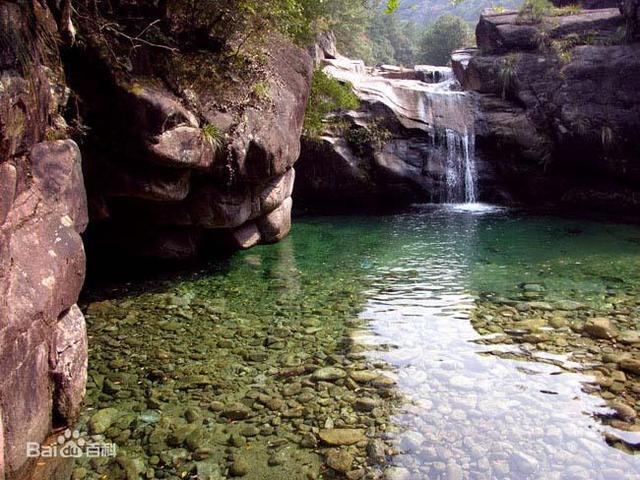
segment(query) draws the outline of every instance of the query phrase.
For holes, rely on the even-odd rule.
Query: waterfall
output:
[[[436,196],[438,201],[442,203],[477,203],[477,169],[475,159],[474,107],[473,98],[468,93],[455,90],[458,86],[456,81],[451,78],[424,88],[422,104],[424,109],[423,119],[431,125],[434,145],[434,151],[430,156],[435,157],[442,173],[442,187]]]
[[[411,72],[395,67],[384,67],[385,72],[369,71],[362,63],[340,57],[326,61],[325,72],[334,78],[351,84],[360,99],[374,104],[379,102],[389,108],[402,121],[429,134],[432,143],[424,152],[422,175],[429,178],[431,200],[443,203],[477,203],[477,168],[475,160],[475,101],[472,95],[462,90],[450,68],[424,65],[416,66]],[[389,72],[397,74],[392,76]]]
[[[476,194],[476,190],[477,174],[475,160],[475,138],[466,128],[462,133],[451,129],[447,128],[444,135],[446,155],[445,170],[445,190],[441,196],[444,203],[476,203],[477,199]]]

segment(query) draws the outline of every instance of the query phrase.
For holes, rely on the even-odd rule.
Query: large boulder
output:
[[[92,221],[88,247],[102,257],[120,260],[134,256],[157,256],[173,259],[196,255],[209,245],[213,248],[229,245],[228,239],[243,225],[253,225],[283,205],[293,190],[293,166],[300,154],[300,138],[312,74],[312,60],[308,54],[277,35],[271,35],[262,48],[265,60],[258,77],[242,78],[233,71],[220,79],[218,66],[211,63],[211,53],[172,52],[166,70],[156,71],[148,67],[149,58],[133,58],[132,72],[122,72],[109,56],[103,55],[100,42],[93,37],[71,57],[75,65],[69,79],[86,107],[84,115],[94,134],[87,142],[85,167]],[[182,69],[191,69],[191,63],[199,63],[203,71],[184,80]],[[282,219],[283,231],[288,231],[289,219]],[[240,242],[243,248],[257,237],[250,235],[251,241]],[[273,241],[270,233],[260,241]],[[290,208],[280,209],[290,217]]]
[[[87,346],[84,337],[84,319],[75,305],[84,280],[85,264],[84,249],[80,235],[87,223],[86,203],[78,148],[71,140],[36,144],[28,156],[19,160],[23,167],[31,166],[29,186],[16,196],[5,221],[0,228],[0,301],[0,410],[12,413],[4,416],[6,469],[9,478],[26,467],[26,442],[43,442],[50,429],[54,411],[69,423],[75,420],[83,398],[86,375]],[[73,345],[73,349],[63,354],[55,346],[66,342]]]
[[[495,13],[491,10],[483,12],[476,28],[477,47],[488,53],[500,53],[514,51],[526,51],[537,50],[543,43],[573,35],[588,33],[602,37],[613,35],[623,26],[624,22],[617,7],[598,10],[589,10],[573,15],[546,17],[539,23],[528,23],[521,21],[519,13],[510,11],[499,13]]]
[[[490,159],[516,197],[528,201],[636,209],[640,179],[640,151],[634,137],[640,126],[640,99],[637,94],[640,83],[640,44],[625,44],[619,30],[624,21],[617,9],[586,11],[573,16],[546,18],[538,25],[518,25],[515,13],[499,14],[485,13],[477,26],[478,44],[485,49],[454,56],[456,74],[465,88],[477,92],[479,111],[477,126],[477,145],[481,154]],[[532,38],[543,38],[536,46]]]

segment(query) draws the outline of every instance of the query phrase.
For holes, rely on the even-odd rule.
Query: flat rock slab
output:
[[[324,429],[319,432],[320,439],[326,444],[334,446],[344,446],[353,445],[362,441],[366,440],[364,430],[358,429]]]

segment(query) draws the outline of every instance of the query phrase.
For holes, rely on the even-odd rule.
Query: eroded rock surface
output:
[[[348,59],[335,53],[335,48],[328,48],[323,64],[323,70],[327,75],[351,86],[362,104],[358,110],[336,112],[326,119],[326,129],[318,139],[303,139],[303,150],[297,168],[296,197],[308,203],[351,209],[369,208],[373,205],[386,207],[417,202],[457,202],[472,201],[485,194],[476,190],[480,184],[493,194],[491,169],[483,160],[474,156],[474,98],[460,89],[450,68],[421,66],[410,69],[388,66],[369,68],[360,61]]]
[[[637,94],[640,83],[640,43],[625,43],[625,21],[617,9],[587,10],[574,15],[548,17],[536,24],[520,22],[516,13],[494,13],[486,10],[477,26],[477,40],[483,52],[456,52],[453,57],[454,71],[465,88],[478,92],[477,145],[482,154],[491,160],[510,192],[518,199],[526,202],[621,208],[632,212],[637,209],[640,184],[640,153],[635,137],[640,125],[640,98]]]
[[[75,421],[83,400],[86,377],[87,350],[84,317],[75,305],[84,280],[85,268],[84,246],[79,234],[88,226],[87,206],[79,148],[72,140],[52,140],[64,136],[65,122],[60,113],[64,107],[67,95],[54,44],[47,43],[46,38],[56,36],[57,22],[45,5],[39,2],[3,2],[0,6],[2,49],[0,53],[0,279],[0,468],[0,478],[15,479],[30,468],[26,447],[27,442],[41,443],[49,433],[54,419],[62,425]],[[32,34],[37,26],[40,35]],[[59,350],[65,344],[71,348]],[[15,41],[5,42],[10,36]]]
[[[111,40],[92,30],[92,25],[83,25],[89,33],[86,46],[74,50],[69,63],[69,81],[82,100],[83,116],[94,134],[87,140],[85,166],[92,221],[89,237],[90,250],[101,256],[177,259],[192,257],[207,249],[238,245],[236,232],[252,230],[252,226],[278,223],[276,230],[257,236],[253,234],[239,242],[241,247],[282,238],[290,229],[290,208],[279,209],[284,215],[270,215],[292,195],[293,166],[299,156],[302,125],[311,80],[312,60],[307,53],[275,35],[257,47],[264,59],[249,72],[236,72],[229,66],[215,64],[221,61],[211,52],[175,51],[169,54],[148,49],[138,57],[131,56],[131,69],[125,70],[103,49]],[[117,21],[127,13],[130,6],[123,5],[108,13]]]

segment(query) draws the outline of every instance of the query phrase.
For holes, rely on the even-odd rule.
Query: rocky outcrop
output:
[[[69,425],[77,418],[83,400],[86,381],[87,345],[84,317],[75,304],[84,280],[85,258],[81,234],[89,222],[79,147],[72,140],[52,140],[65,126],[61,113],[66,97],[66,90],[56,58],[55,46],[46,42],[56,34],[57,23],[47,8],[39,2],[3,2],[0,6],[0,54],[0,279],[0,449],[0,478],[15,478],[30,468],[26,447],[27,442],[42,442],[54,424]]]
[[[90,223],[89,243],[100,257],[122,260],[123,253],[178,259],[197,254],[202,246],[212,242],[240,248],[281,240],[290,230],[294,169],[312,69],[310,56],[275,35],[260,47],[265,61],[239,73],[231,67],[252,63],[239,61],[213,66],[207,52],[189,50],[184,53],[172,46],[131,49],[132,39],[116,27],[120,7],[143,17],[155,7],[149,2],[126,2],[103,14],[110,18],[108,25],[99,25],[80,2],[75,5],[80,23],[78,32],[71,21],[70,0],[45,1],[0,1],[0,480],[26,478],[37,460],[27,458],[27,442],[42,443],[54,427],[72,426],[81,410],[87,378],[87,338],[84,318],[76,303],[85,278],[85,252],[81,236]],[[120,38],[124,45],[109,42]]]
[[[69,79],[83,106],[81,114],[92,133],[87,137],[84,161],[92,222],[88,237],[90,251],[103,258],[145,257],[171,259],[182,259],[195,256],[209,248],[240,248],[276,241],[285,236],[290,227],[290,209],[286,201],[291,195],[294,164],[300,153],[300,137],[312,71],[312,61],[308,54],[274,35],[260,49],[265,60],[258,71],[232,71],[222,74],[220,65],[211,63],[212,53],[172,51],[167,62],[165,52],[149,49],[143,56],[130,58],[131,68],[124,70],[103,49],[105,38],[90,33],[88,44],[72,52],[67,62]],[[250,242],[240,232],[253,232]],[[153,66],[165,62],[161,70]]]
[[[586,11],[580,14],[549,17],[544,18],[540,23],[531,24],[523,23],[519,18],[519,12],[490,13],[482,15],[476,28],[476,39],[478,48],[495,54],[516,51],[530,51],[537,50],[546,43],[575,35],[590,35],[589,41],[594,42],[600,39],[612,38],[623,25],[624,21],[617,8]]]
[[[462,52],[453,56],[454,70],[465,88],[478,93],[477,147],[484,156],[490,159],[515,197],[526,202],[583,205],[636,209],[640,198],[640,151],[634,137],[640,126],[640,98],[637,94],[640,84],[640,43],[625,44],[621,31],[625,21],[616,9],[586,11],[565,17],[546,18],[539,24],[521,25],[514,13],[496,14],[486,11],[477,27],[477,39],[483,53]]]
[[[350,86],[359,98],[361,105],[358,110],[336,112],[326,119],[326,129],[318,139],[303,139],[303,150],[297,167],[296,198],[305,203],[351,209],[370,208],[374,206],[391,207],[416,202],[452,202],[476,200],[476,185],[490,186],[492,182],[492,173],[485,163],[473,155],[474,121],[474,102],[472,97],[461,91],[449,68],[420,66],[410,69],[385,66],[369,69],[362,62],[332,55],[323,61],[323,69],[326,74]]]

